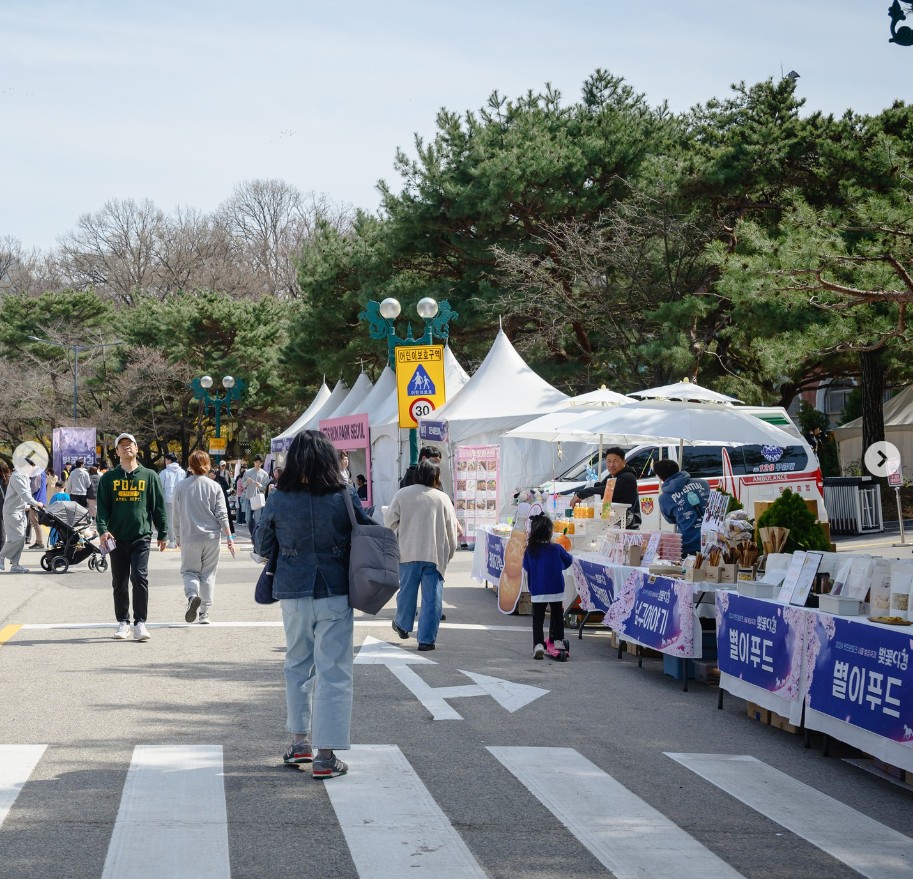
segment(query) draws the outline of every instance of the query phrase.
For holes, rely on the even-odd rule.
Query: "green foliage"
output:
[[[786,488],[781,495],[757,520],[757,528],[774,527],[788,528],[790,533],[783,551],[788,553],[800,550],[815,550],[828,551],[830,547],[826,534],[816,520],[816,516],[808,508],[803,497]]]

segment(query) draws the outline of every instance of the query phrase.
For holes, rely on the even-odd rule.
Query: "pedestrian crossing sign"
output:
[[[440,345],[407,345],[396,347],[396,374],[400,427],[413,428],[418,427],[418,419],[429,415],[446,401],[444,374],[444,347]]]

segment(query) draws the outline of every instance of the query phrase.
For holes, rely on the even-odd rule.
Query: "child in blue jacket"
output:
[[[560,545],[552,542],[553,522],[546,514],[530,517],[530,528],[523,560],[523,567],[527,574],[527,581],[531,599],[534,649],[534,659],[541,660],[545,651],[543,633],[546,604],[550,610],[549,637],[553,644],[557,644],[566,650],[570,647],[564,640],[563,600],[564,594],[564,570],[572,564],[572,556]]]

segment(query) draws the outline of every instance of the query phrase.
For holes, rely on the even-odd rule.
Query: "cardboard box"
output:
[[[771,712],[769,710],[762,708],[756,704],[748,701],[747,706],[747,716],[752,719],[766,725],[770,723]]]
[[[781,716],[774,712],[770,712],[769,724],[774,727],[790,734],[797,734],[800,732],[800,728],[790,723],[788,719]]]
[[[529,592],[522,592],[519,598],[515,613],[519,615],[532,615],[531,606],[531,597]]]
[[[707,659],[694,659],[695,679],[699,682],[711,684],[719,684],[720,673],[715,660]]]

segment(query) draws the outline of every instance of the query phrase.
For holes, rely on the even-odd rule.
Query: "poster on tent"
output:
[[[327,419],[319,421],[319,428],[330,440],[337,450],[347,452],[349,456],[349,473],[352,486],[358,488],[357,476],[364,476],[366,481],[366,497],[362,499],[362,506],[367,508],[374,505],[372,487],[368,414],[359,414],[344,417]]]
[[[65,463],[74,463],[78,460],[83,460],[86,467],[96,465],[96,428],[66,427],[60,427],[53,430],[52,438],[53,450],[53,464],[55,473],[60,474]]]
[[[456,448],[454,458],[454,503],[456,514],[468,542],[473,542],[476,529],[497,524],[498,479],[500,456],[500,447],[496,444],[475,446],[460,446]]]

